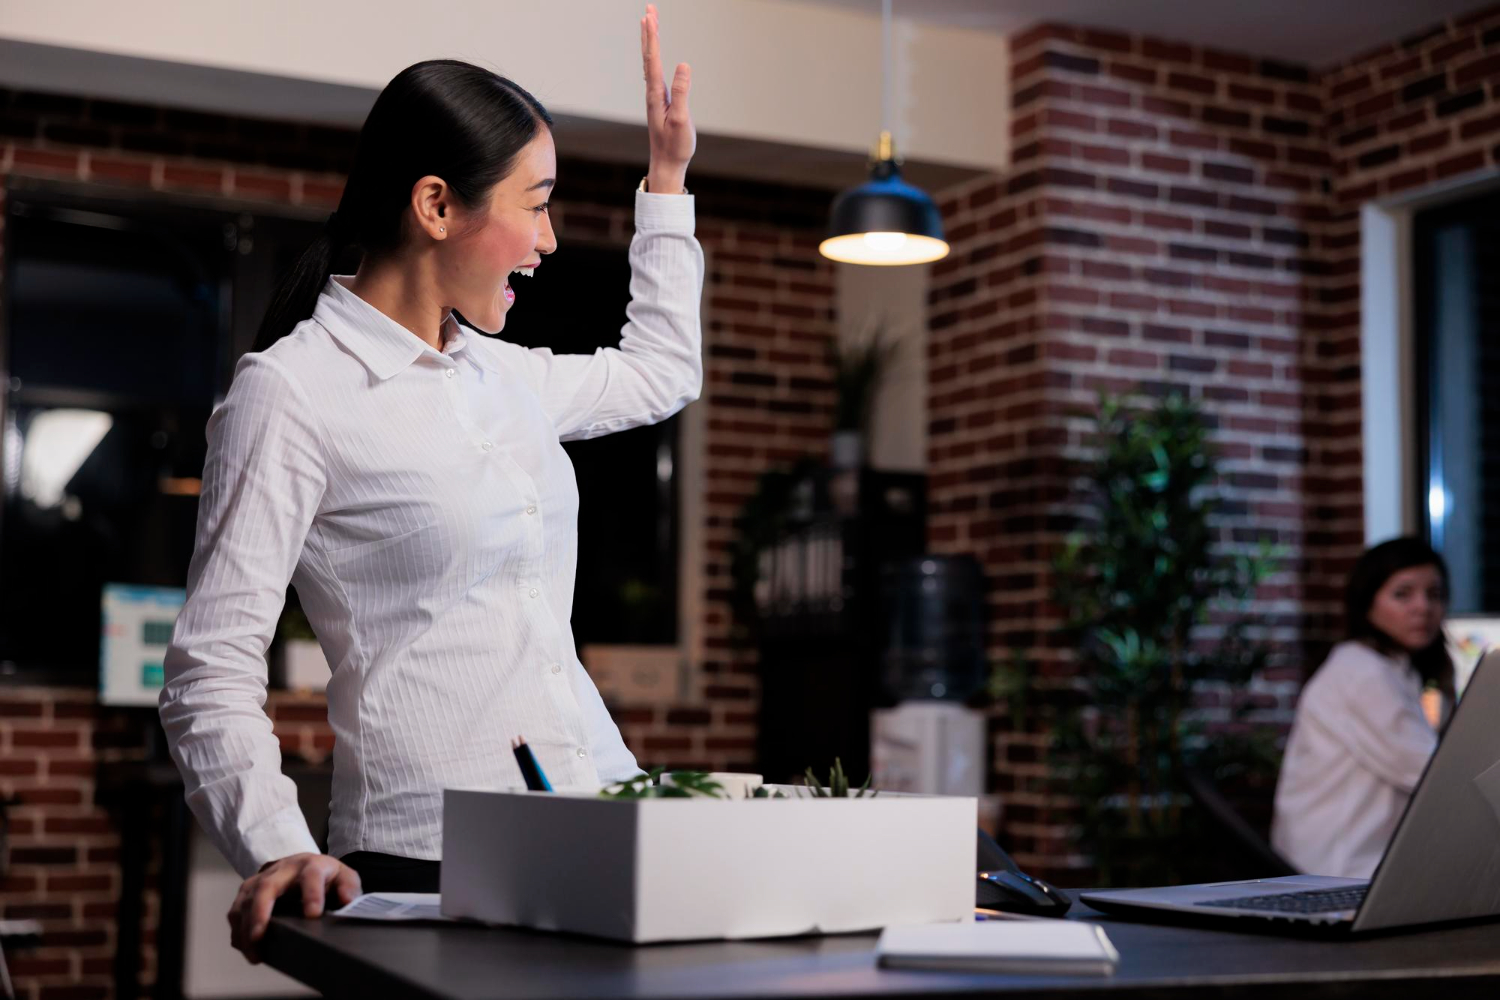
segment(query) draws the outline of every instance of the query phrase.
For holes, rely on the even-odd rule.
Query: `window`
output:
[[[313,240],[322,221],[255,214],[210,199],[159,199],[132,193],[128,201],[84,187],[14,179],[6,191],[0,329],[4,430],[0,443],[0,608],[0,673],[43,683],[96,684],[99,670],[101,592],[105,583],[184,587],[194,541],[207,418],[228,388],[236,359],[250,347],[277,278]],[[573,620],[578,643],[677,643],[677,424],[676,420],[567,446],[580,488],[579,558]],[[517,278],[518,298],[503,335],[508,340],[570,354],[618,344],[628,296],[629,268],[625,247],[564,246],[532,279]],[[336,271],[352,274],[358,256],[337,261]]]
[[[1432,542],[1448,563],[1452,584],[1450,610],[1461,613],[1500,609],[1500,400],[1495,387],[1500,384],[1500,195],[1488,194],[1416,213],[1413,221],[1415,297],[1414,341],[1417,369],[1418,463],[1416,508]]]
[[[573,609],[573,627],[578,647],[594,644],[677,644],[677,475],[680,419],[676,416],[662,423],[564,445],[574,465],[580,495],[578,568]],[[504,339],[530,347],[549,347],[556,353],[592,353],[599,347],[618,347],[629,296],[630,271],[626,248],[564,244],[529,278],[512,278],[517,294],[502,334]]]

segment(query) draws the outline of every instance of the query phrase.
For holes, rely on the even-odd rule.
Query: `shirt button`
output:
[[[528,515],[535,514],[537,509],[535,505],[526,507],[525,511]]]
[[[550,669],[553,674],[559,674],[561,671],[561,665],[558,663],[553,663]]]
[[[580,746],[577,751],[577,757],[582,758],[586,756],[586,750]]]
[[[446,377],[451,378],[456,375],[456,370],[452,368],[447,368],[445,372]]]
[[[539,589],[533,588],[529,590],[529,597],[535,598],[539,596]]]
[[[492,442],[488,441],[484,441],[481,448],[485,451],[490,451],[493,446]]]

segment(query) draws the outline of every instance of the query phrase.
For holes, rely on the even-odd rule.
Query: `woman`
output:
[[[1363,878],[1371,877],[1437,744],[1437,731],[1424,713],[1423,686],[1436,686],[1450,710],[1454,699],[1454,675],[1442,632],[1448,589],[1447,569],[1440,556],[1422,540],[1407,537],[1390,540],[1363,553],[1352,573],[1346,593],[1346,640],[1336,646],[1302,691],[1276,790],[1272,837],[1274,846],[1297,868],[1309,874]]]
[[[659,66],[657,12],[649,5],[641,26],[651,160],[637,197],[630,303],[620,348],[567,357],[484,338],[458,324],[454,311],[483,333],[499,333],[515,294],[508,276],[528,272],[557,247],[546,206],[556,175],[550,116],[531,94],[487,70],[446,59],[413,65],[391,80],[370,111],[338,211],[274,296],[254,351],[241,359],[228,397],[212,418],[189,593],[166,662],[160,713],[195,815],[245,879],[229,915],[233,943],[253,961],[275,898],[298,887],[306,915],[320,914],[329,886],[342,902],[372,890],[438,891],[443,787],[522,787],[509,740],[524,735],[555,785],[596,786],[640,772],[575,653],[569,624],[576,559],[577,484],[560,442],[664,420],[698,395],[701,384],[699,302],[704,267],[683,178],[696,143],[688,108],[689,66],[679,64],[668,92]],[[279,746],[265,713],[265,654],[290,579],[330,661],[329,718],[336,737],[329,855],[320,855],[280,767]],[[330,262],[346,244],[363,251],[357,275],[328,277]]]

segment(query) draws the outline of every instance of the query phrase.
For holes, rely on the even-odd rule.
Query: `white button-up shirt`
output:
[[[1407,657],[1391,658],[1358,641],[1346,641],[1336,646],[1302,691],[1278,780],[1272,836],[1274,846],[1294,866],[1308,875],[1371,878],[1436,746],[1438,738],[1421,707],[1422,681]]]
[[[559,355],[480,336],[448,318],[440,352],[351,292],[348,277],[331,278],[311,317],[267,351],[243,356],[225,402],[212,416],[188,595],[167,654],[160,712],[191,808],[225,856],[246,877],[267,861],[316,848],[280,763],[279,745],[265,711],[267,650],[291,580],[333,670],[327,691],[329,720],[336,737],[329,851],[336,856],[362,849],[421,859],[440,859],[443,788],[524,788],[509,740],[523,735],[555,787],[596,786],[640,771],[577,657],[570,626],[576,560],[578,495],[572,466],[560,443],[665,420],[700,394],[702,253],[695,237],[692,197],[637,193],[630,293],[621,346],[586,355]]]

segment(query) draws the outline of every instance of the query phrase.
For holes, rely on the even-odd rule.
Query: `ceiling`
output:
[[[1448,17],[1493,5],[1490,0],[1209,0],[891,0],[896,18],[1009,34],[1041,22],[1067,23],[1161,37],[1318,67],[1328,66],[1429,28]],[[867,11],[878,17],[882,0],[794,0],[798,2]]]

